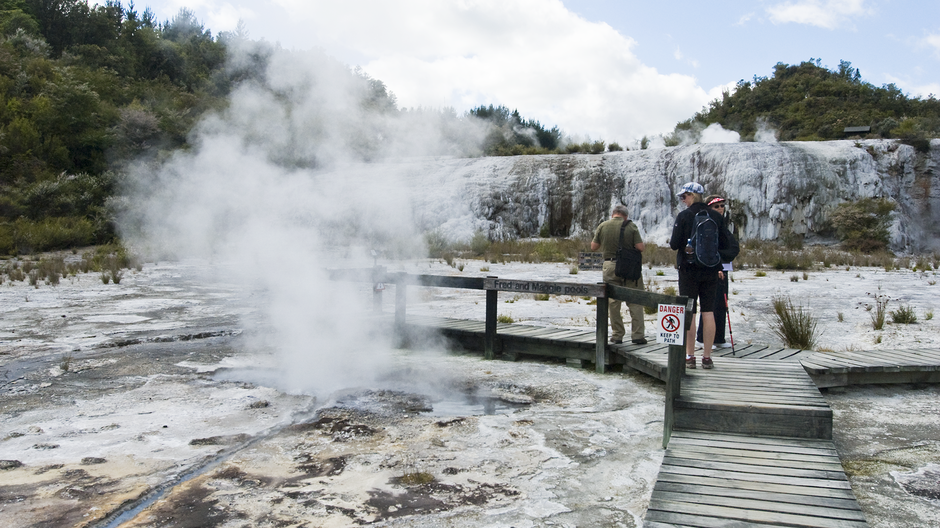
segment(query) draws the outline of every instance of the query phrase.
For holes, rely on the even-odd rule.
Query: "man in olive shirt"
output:
[[[602,251],[604,259],[603,270],[603,281],[609,284],[642,290],[644,289],[642,278],[632,281],[626,280],[615,275],[615,259],[619,245],[621,225],[628,220],[628,212],[625,205],[616,205],[613,209],[612,218],[600,224],[595,231],[591,247],[592,251]],[[609,298],[608,305],[610,324],[612,329],[611,342],[617,344],[622,343],[625,334],[625,330],[621,310],[622,301]],[[631,316],[632,340],[633,344],[646,344],[645,333],[644,311],[642,305],[627,303]],[[629,222],[623,232],[623,247],[633,247],[642,252],[645,247],[635,223]]]

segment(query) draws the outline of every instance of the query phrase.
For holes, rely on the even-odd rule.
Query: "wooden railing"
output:
[[[628,303],[657,308],[660,304],[685,306],[685,318],[682,322],[682,336],[692,322],[692,300],[684,296],[673,296],[616,286],[604,283],[581,283],[502,279],[494,276],[482,277],[464,277],[412,274],[401,272],[388,272],[385,267],[378,266],[371,268],[328,270],[330,279],[359,282],[371,282],[373,286],[373,309],[380,313],[382,308],[382,296],[385,284],[395,284],[395,325],[400,331],[405,328],[407,288],[414,285],[432,287],[486,290],[484,345],[484,358],[495,359],[497,332],[497,295],[499,291],[523,293],[580,296],[597,298],[596,315],[595,370],[604,374],[606,366],[606,348],[608,337],[608,299],[615,299]],[[673,403],[681,391],[681,378],[685,370],[685,345],[670,345],[668,356],[668,376],[666,384],[664,431],[664,448],[668,443],[674,423],[673,414]]]

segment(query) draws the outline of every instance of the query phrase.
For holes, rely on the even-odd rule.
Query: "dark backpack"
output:
[[[692,233],[690,243],[693,249],[693,264],[706,268],[713,268],[721,265],[721,257],[719,253],[719,227],[716,221],[710,217],[706,210],[702,210],[694,216]]]
[[[614,272],[616,276],[620,277],[626,280],[634,281],[640,279],[642,275],[642,253],[634,247],[623,247],[623,236],[625,228],[632,220],[624,220],[620,229],[620,234]]]

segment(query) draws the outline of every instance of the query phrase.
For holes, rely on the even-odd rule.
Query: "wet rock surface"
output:
[[[940,419],[940,387],[933,385],[912,384],[892,386],[865,386],[831,389],[825,395],[834,413],[834,439],[847,476],[871,526],[911,527],[940,526]]]

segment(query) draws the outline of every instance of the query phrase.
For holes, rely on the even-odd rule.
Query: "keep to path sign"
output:
[[[671,305],[659,304],[658,311],[657,343],[661,343],[675,345],[684,345],[684,336],[682,329],[682,323],[685,317],[685,306],[679,305]]]

